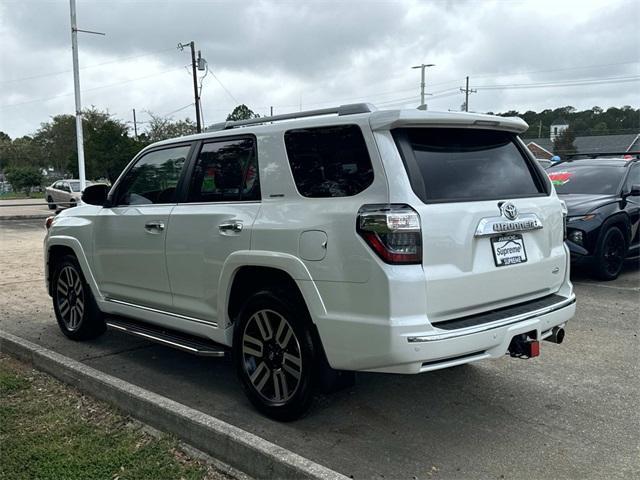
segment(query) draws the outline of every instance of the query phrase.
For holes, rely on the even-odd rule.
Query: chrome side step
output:
[[[226,352],[226,347],[203,338],[193,336],[179,332],[166,330],[155,326],[119,317],[108,317],[106,323],[108,327],[151,341],[200,356],[215,357],[224,357]]]

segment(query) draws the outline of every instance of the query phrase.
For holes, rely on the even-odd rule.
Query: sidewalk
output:
[[[48,209],[48,206],[45,200],[40,198],[28,199],[0,200],[0,220],[27,219],[33,218],[34,219],[45,218],[56,213],[53,211]]]

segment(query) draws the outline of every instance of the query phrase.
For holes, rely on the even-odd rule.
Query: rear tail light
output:
[[[357,222],[357,232],[380,258],[385,262],[391,264],[422,264],[422,239],[419,214],[408,205],[395,205],[364,205],[358,213]]]
[[[48,231],[56,217],[54,216],[50,216],[46,218],[45,223],[45,227]]]

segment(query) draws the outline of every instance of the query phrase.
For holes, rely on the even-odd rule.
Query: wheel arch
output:
[[[625,236],[625,239],[627,243],[627,249],[630,243],[631,233],[631,222],[627,213],[623,212],[618,212],[605,220],[600,231],[598,238],[598,246],[599,248],[606,232],[610,227],[615,226],[621,228],[622,232]]]
[[[326,314],[325,306],[313,280],[303,262],[295,256],[281,253],[252,251],[236,252],[230,256],[224,264],[220,278],[218,293],[219,304],[218,313],[219,325],[224,326],[226,340],[230,346],[233,338],[233,322],[240,310],[246,293],[253,292],[265,287],[280,286],[291,290],[293,295],[299,299],[308,310],[311,319],[314,324],[315,319]]]
[[[66,255],[72,254],[76,258],[84,276],[92,291],[95,299],[102,299],[96,281],[91,270],[86,256],[81,244],[76,238],[67,236],[56,236],[48,239],[45,252],[45,278],[47,290],[50,296],[52,292],[51,278],[55,267],[60,260]]]

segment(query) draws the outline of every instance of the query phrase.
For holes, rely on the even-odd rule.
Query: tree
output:
[[[594,135],[605,135],[609,133],[608,128],[606,122],[598,122],[591,130],[591,134]]]
[[[146,142],[139,142],[130,137],[128,126],[123,122],[114,118],[107,112],[92,107],[83,111],[83,122],[85,162],[86,177],[90,179],[107,178],[113,182],[125,166],[138,151],[145,146]],[[56,115],[48,122],[42,124],[34,138],[35,142],[46,152],[44,164],[53,168],[60,173],[70,173],[76,178],[78,174],[75,117],[71,115]]]
[[[174,121],[167,117],[163,117],[155,115],[151,112],[146,112],[151,118],[146,136],[149,142],[153,142],[192,134],[196,133],[196,126],[194,122],[188,118],[182,120]]]
[[[52,167],[58,174],[66,173],[73,162],[77,162],[77,157],[75,117],[73,115],[63,114],[52,117],[49,122],[41,123],[40,127],[34,136],[34,140],[39,144],[45,153],[47,167]]]
[[[46,156],[41,147],[32,137],[24,136],[10,141],[0,141],[0,167],[3,168],[31,166],[43,168],[46,164]]]
[[[564,159],[568,155],[573,154],[577,152],[577,148],[574,144],[575,139],[575,135],[572,128],[566,128],[560,135],[556,137],[553,143],[553,151],[554,155],[557,155]]]
[[[145,144],[130,137],[128,126],[118,119],[111,118],[109,113],[91,109],[83,113],[85,128],[85,156],[87,176],[91,178],[107,178],[113,183],[127,164]],[[75,174],[77,170],[77,162],[73,162],[71,169]]]
[[[528,111],[524,113],[513,111],[497,114],[504,116],[512,116],[516,115],[522,118],[529,124],[530,128],[523,134],[523,138],[534,138],[539,136],[549,139],[551,123],[560,117],[568,122],[576,136],[590,135],[636,133],[640,130],[640,109],[624,106],[620,108],[612,107],[605,111],[597,106],[579,112],[573,107],[567,106],[554,109],[546,109],[540,112]]]
[[[227,116],[226,121],[233,121],[246,120],[260,117],[260,115],[255,113],[244,104],[241,104],[234,108],[234,110]]]
[[[21,167],[13,167],[6,171],[7,181],[12,185],[13,190],[17,192],[23,191],[28,197],[32,188],[41,186],[42,182],[42,173],[37,167],[29,166],[25,166]]]

